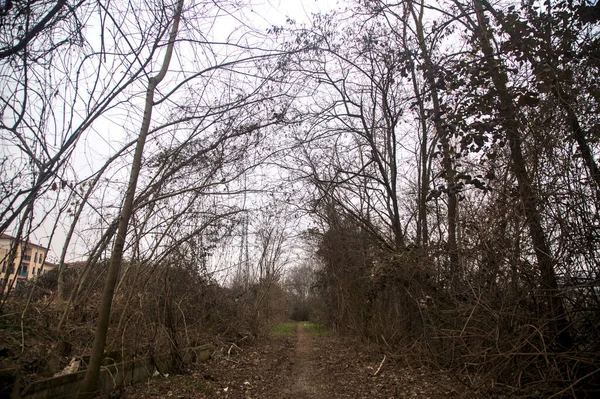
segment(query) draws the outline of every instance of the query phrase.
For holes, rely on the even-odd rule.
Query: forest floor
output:
[[[476,399],[484,396],[464,386],[458,379],[444,372],[423,367],[416,368],[407,366],[397,359],[386,358],[356,342],[333,335],[309,323],[297,323],[276,331],[270,337],[257,340],[241,349],[234,345],[216,352],[208,362],[195,366],[189,374],[156,377],[147,382],[126,388],[119,396],[124,399],[163,398],[187,399],[200,398],[264,399],[293,398],[301,399],[308,398],[322,399],[341,398],[460,398]]]

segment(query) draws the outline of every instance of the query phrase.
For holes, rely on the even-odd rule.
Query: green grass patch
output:
[[[320,336],[324,336],[329,334],[329,331],[327,327],[321,324],[308,322],[303,322],[301,323],[303,327],[311,336],[315,337]]]
[[[295,336],[295,329],[296,323],[294,322],[288,322],[284,323],[280,323],[275,325],[271,328],[271,335],[281,337]]]

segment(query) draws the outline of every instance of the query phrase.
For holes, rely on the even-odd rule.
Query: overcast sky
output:
[[[288,18],[293,19],[298,26],[309,21],[311,14],[328,12],[334,9],[343,7],[345,0],[250,0],[253,5],[240,10],[240,14],[231,18],[224,17],[214,27],[214,32],[205,32],[215,40],[218,36],[228,37],[236,27],[236,18],[241,15],[245,23],[260,31],[264,31],[273,25],[284,26]],[[133,135],[138,128],[134,110],[122,115],[111,115],[96,123],[84,136],[81,143],[77,146],[73,167],[78,179],[83,179],[99,168],[109,156]],[[56,260],[60,253],[70,218],[63,216],[63,224],[56,232],[50,249],[49,260]],[[83,258],[91,243],[84,244],[79,238],[73,245],[67,260],[78,260]],[[39,230],[34,233],[34,239],[42,245],[46,245],[52,229],[52,222],[50,218]],[[129,167],[123,167],[117,172],[122,176],[114,175],[110,176],[116,180],[127,175]],[[153,120],[158,120],[161,115],[154,115]],[[107,198],[106,203],[112,202]]]

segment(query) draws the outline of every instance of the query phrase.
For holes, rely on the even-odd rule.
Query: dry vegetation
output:
[[[127,264],[127,269],[116,293],[106,351],[110,356],[126,359],[150,356],[169,352],[176,355],[186,348],[211,342],[217,345],[251,340],[267,328],[265,320],[255,320],[250,309],[239,305],[239,299],[251,301],[250,295],[244,296],[219,285],[195,271],[182,267],[160,266],[144,264]],[[93,332],[98,314],[98,305],[105,266],[98,264],[93,277],[87,280],[80,288],[81,292],[68,307],[66,320],[59,330],[58,325],[63,312],[56,302],[56,273],[46,274],[34,284],[22,285],[7,304],[0,320],[0,369],[18,367],[26,381],[49,377],[66,367],[72,359],[89,356],[94,336]],[[71,294],[81,270],[68,270],[65,282],[67,296]]]
[[[168,351],[177,360],[183,348],[211,341],[227,351],[266,334],[272,324],[288,319],[316,321],[333,331],[318,342],[330,347],[332,359],[320,358],[302,339],[277,338],[242,352],[240,361],[220,353],[211,365],[225,374],[229,363],[241,366],[230,375],[237,389],[253,374],[283,373],[264,393],[291,394],[277,388],[297,374],[320,381],[334,375],[348,359],[347,341],[386,356],[385,383],[351,372],[336,377],[341,385],[354,379],[389,396],[409,395],[402,370],[415,368],[457,375],[465,391],[525,398],[595,398],[600,391],[600,5],[585,0],[512,2],[480,0],[349,0],[346,9],[260,25],[254,8],[244,1],[103,0],[59,1],[0,1],[0,230],[16,237],[2,262],[26,275],[16,250],[42,237],[46,246],[62,246],[58,271],[9,293],[8,277],[3,279],[0,306],[0,367],[17,366],[26,380],[54,374],[74,357],[91,354],[81,399],[93,394],[103,356],[145,356]],[[290,351],[324,368],[320,376],[294,366]],[[87,264],[64,270],[65,260],[76,247]],[[206,393],[223,392],[226,375]],[[352,396],[324,388],[323,397]],[[354,364],[360,374],[375,360]],[[188,365],[176,360],[175,372],[185,372]]]

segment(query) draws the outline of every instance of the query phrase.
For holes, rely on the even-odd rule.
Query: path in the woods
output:
[[[202,398],[259,399],[275,399],[394,398],[463,398],[476,399],[480,396],[446,373],[422,367],[409,367],[397,356],[388,356],[382,365],[382,355],[356,342],[330,335],[322,336],[313,336],[299,323],[293,337],[273,337],[256,341],[239,349],[234,346],[224,347],[214,355],[209,362],[199,365],[188,375],[157,377],[146,383],[127,388],[122,394],[122,399],[161,398],[191,399]]]
[[[324,397],[323,386],[319,387],[317,383],[318,379],[318,369],[312,360],[314,347],[312,339],[306,331],[301,323],[297,323],[296,328],[296,345],[293,363],[289,377],[289,388],[286,397],[299,399]]]

